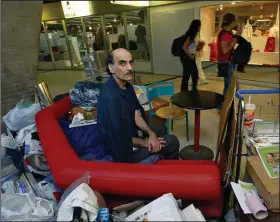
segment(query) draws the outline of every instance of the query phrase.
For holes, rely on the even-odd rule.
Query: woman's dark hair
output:
[[[224,15],[222,21],[221,28],[225,28],[224,27],[229,25],[233,22],[236,21],[237,17],[235,14],[231,13],[228,13]]]
[[[190,41],[193,42],[196,36],[199,31],[199,27],[201,26],[201,21],[199,20],[193,20],[190,25],[188,30],[186,31],[185,35],[186,39],[188,37],[190,37]]]

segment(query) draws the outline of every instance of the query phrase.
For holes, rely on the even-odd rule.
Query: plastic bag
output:
[[[16,132],[30,125],[35,124],[35,116],[41,109],[40,105],[39,103],[29,104],[24,104],[24,100],[21,100],[18,104],[3,117],[3,119],[7,127],[12,131],[16,131]]]
[[[54,214],[53,206],[51,202],[47,200],[37,197],[32,194],[20,194],[4,193],[1,197],[1,220],[18,221],[43,221],[52,219]]]
[[[135,85],[133,86],[137,97],[139,102],[141,105],[146,104],[148,103],[147,92],[147,87],[145,86],[141,86]]]
[[[72,89],[69,94],[71,99],[71,101],[74,106],[78,106],[82,108],[86,111],[90,111],[95,107],[97,107],[98,98],[99,96],[101,84],[99,84],[92,82],[77,82]]]
[[[79,178],[72,183],[65,191],[61,197],[60,201],[57,205],[55,210],[55,214],[57,217],[58,212],[60,207],[64,201],[70,194],[71,192],[77,188],[80,184],[85,183],[89,185],[90,181],[90,176],[89,172],[87,172],[84,174]]]

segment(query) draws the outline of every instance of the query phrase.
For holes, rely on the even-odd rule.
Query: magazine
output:
[[[262,162],[264,167],[270,178],[279,178],[279,146],[267,146],[265,147],[258,147],[256,148],[259,156]]]

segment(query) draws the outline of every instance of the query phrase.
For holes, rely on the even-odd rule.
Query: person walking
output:
[[[186,32],[184,36],[183,52],[185,52],[179,57],[183,67],[183,75],[181,85],[181,91],[188,91],[188,84],[190,77],[191,76],[193,84],[192,90],[197,90],[198,76],[198,71],[196,63],[196,51],[200,51],[203,47],[205,43],[201,41],[196,43],[195,39],[197,35],[201,28],[201,21],[199,20],[193,20],[190,25],[189,29]]]
[[[237,16],[231,13],[226,13],[223,17],[221,28],[221,30],[218,35],[217,43],[218,53],[218,63],[223,64],[228,63],[227,70],[227,72],[224,78],[224,86],[223,95],[225,96],[229,86],[231,79],[232,76],[235,70],[235,65],[233,62],[233,54],[234,48],[237,42],[237,39],[232,37],[232,31],[238,29],[238,20]]]

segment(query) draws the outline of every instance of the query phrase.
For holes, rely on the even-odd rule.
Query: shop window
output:
[[[106,68],[105,59],[106,61],[106,47],[105,43],[104,32],[102,26],[102,21],[101,16],[85,16],[87,17],[83,17],[83,22],[85,26],[86,42],[88,46],[90,54],[93,55],[96,63],[96,65],[99,71],[104,71]]]
[[[82,57],[86,55],[87,55],[88,49],[87,51],[86,38],[83,32],[83,26],[82,22],[81,17],[76,17],[78,18],[74,18],[66,19],[66,23],[67,31],[70,43],[70,47],[74,50],[71,50],[73,61],[74,66],[76,67],[82,65],[81,60]]]
[[[50,70],[55,69],[54,65],[53,64],[51,52],[49,44],[49,41],[47,33],[45,33],[44,26],[43,22],[42,24],[41,22],[40,39],[39,45],[38,62],[38,69],[41,70]]]
[[[208,62],[217,62],[217,35],[221,28],[222,17],[227,13],[234,13],[238,18],[239,24],[239,28],[236,33],[239,34],[251,43],[253,50],[249,64],[258,65],[266,65],[261,69],[250,66],[245,67],[245,73],[238,73],[238,78],[243,78],[249,80],[276,82],[279,80],[277,70],[272,66],[279,66],[279,3],[275,1],[266,1],[258,2],[246,1],[244,2],[235,2],[235,4],[226,4],[209,6],[200,8],[200,19],[202,23],[200,34],[200,38],[205,41],[206,45],[203,51],[202,61],[206,62],[202,66],[207,66],[205,73],[216,76],[217,75],[216,66],[209,66]],[[269,70],[267,75],[262,74],[267,70]],[[271,77],[269,80],[267,76]]]
[[[128,43],[128,47],[132,53],[135,60],[150,60],[149,39],[147,23],[147,10],[143,9],[144,10],[141,10],[126,12],[127,27]]]
[[[83,17],[83,19],[85,27],[86,35],[86,39],[89,49],[90,52],[102,50],[105,50],[104,36],[103,34],[101,18],[100,16],[86,16],[88,17]]]
[[[71,68],[72,66],[71,64],[68,50],[67,41],[64,31],[62,21],[58,20],[59,21],[49,21],[45,22],[45,24],[48,35],[50,46],[54,59],[55,67],[58,69]]]
[[[117,48],[127,48],[126,43],[124,25],[124,20],[122,14],[105,14],[104,17],[105,28],[107,45],[108,46],[108,50],[111,51]]]

